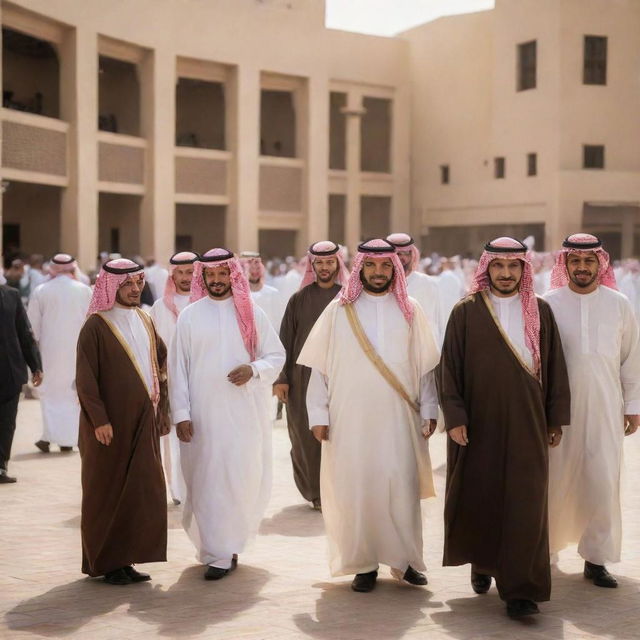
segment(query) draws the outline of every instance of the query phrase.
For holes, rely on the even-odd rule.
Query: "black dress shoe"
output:
[[[230,573],[230,569],[225,569],[217,567],[212,566],[208,566],[204,574],[205,580],[220,580],[226,576]]]
[[[312,506],[313,510],[320,511],[322,511],[322,507],[320,498],[317,498],[312,500]]]
[[[539,613],[539,609],[536,603],[530,600],[524,599],[513,599],[507,601],[507,613],[510,618],[519,618],[525,616],[537,614]]]
[[[60,446],[60,451],[63,452],[71,452],[73,451],[73,447],[71,446]]]
[[[122,585],[131,584],[133,581],[124,570],[122,567],[113,571],[109,572],[104,575],[104,581],[109,584],[116,585]]]
[[[593,581],[593,584],[600,587],[611,588],[616,588],[618,585],[617,580],[609,573],[604,565],[598,565],[585,561],[584,570],[584,577]]]
[[[18,482],[16,478],[8,475],[7,474],[6,470],[2,469],[0,469],[0,484],[5,484],[14,483]]]
[[[145,573],[139,572],[131,566],[124,566],[122,569],[126,575],[130,578],[132,582],[142,582],[151,580],[151,576]]]
[[[370,592],[375,588],[378,571],[376,570],[366,573],[356,574],[351,585],[352,590],[359,592]]]
[[[425,574],[417,571],[410,566],[408,567],[403,576],[402,575],[402,580],[410,584],[417,586],[424,586],[428,584],[427,578]]]
[[[476,594],[483,594],[487,593],[491,586],[492,581],[492,577],[489,575],[478,573],[471,571],[471,584],[473,589]]]
[[[48,441],[40,440],[35,443],[35,445],[41,452],[45,453],[49,453],[50,451],[50,444]]]

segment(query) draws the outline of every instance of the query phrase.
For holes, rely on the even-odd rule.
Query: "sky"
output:
[[[389,36],[444,15],[449,15],[493,8],[495,0],[326,0],[326,27],[377,35]]]

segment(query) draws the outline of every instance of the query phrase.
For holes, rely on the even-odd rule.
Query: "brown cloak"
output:
[[[292,446],[291,456],[296,486],[306,500],[312,501],[320,498],[320,474],[321,446],[309,429],[306,401],[306,394],[311,372],[310,368],[296,364],[299,355],[311,329],[328,304],[333,300],[341,289],[338,284],[326,290],[314,282],[294,294],[289,301],[281,324],[280,339],[286,351],[286,363],[276,383],[290,384],[287,406],[287,425]]]
[[[437,378],[439,396],[447,429],[467,424],[469,444],[463,448],[449,438],[445,508],[444,566],[472,563],[477,571],[495,576],[501,599],[549,600],[550,595],[550,575],[547,502],[548,476],[548,428],[570,424],[570,390],[560,338],[549,304],[538,298],[540,315],[541,383],[519,360],[503,336],[482,294],[469,295],[454,307],[447,326]]]
[[[98,576],[126,565],[166,560],[167,522],[166,493],[159,446],[160,431],[168,425],[166,374],[166,348],[154,329],[160,386],[160,401],[156,415],[146,387],[124,348],[103,319],[94,313],[86,321],[79,335],[77,354],[76,384],[81,407],[79,439],[82,467],[82,512],[81,529],[83,553],[82,572],[92,576]],[[109,446],[100,445],[94,434],[94,428],[109,423],[113,426],[113,440]]]

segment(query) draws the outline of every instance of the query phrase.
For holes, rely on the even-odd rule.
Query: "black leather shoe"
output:
[[[593,581],[593,584],[600,587],[611,588],[616,588],[618,585],[617,580],[609,573],[604,565],[598,565],[585,561],[584,570],[584,577]]]
[[[492,581],[492,577],[489,575],[478,573],[471,571],[471,585],[473,589],[476,594],[484,594],[488,592],[491,586]]]
[[[507,601],[507,613],[510,618],[518,618],[539,613],[539,609],[536,603],[530,600],[524,599],[513,599]]]
[[[217,567],[212,566],[208,566],[205,572],[204,576],[205,580],[220,580],[226,576],[230,573],[230,569],[225,569]]]
[[[126,575],[130,578],[132,582],[142,582],[151,580],[151,576],[145,573],[139,572],[132,566],[124,566],[122,569]]]
[[[378,571],[376,570],[366,573],[356,574],[351,585],[352,590],[359,592],[370,592],[375,588]]]
[[[313,510],[320,511],[322,511],[322,507],[320,498],[317,498],[312,501],[312,506]]]
[[[35,443],[35,445],[41,452],[45,453],[49,453],[50,451],[50,444],[48,441],[40,440]]]
[[[60,446],[60,451],[63,452],[71,452],[73,451],[73,447],[71,446]]]
[[[0,484],[5,484],[14,483],[18,482],[16,478],[8,475],[7,474],[6,470],[2,469],[0,469]]]
[[[425,574],[418,571],[409,566],[403,575],[401,579],[410,584],[417,586],[424,586],[428,584],[427,578]]]
[[[130,584],[134,581],[130,578],[122,567],[113,571],[109,572],[104,575],[104,581],[109,584],[116,585],[123,585]]]

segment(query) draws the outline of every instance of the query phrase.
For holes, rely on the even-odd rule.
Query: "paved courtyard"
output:
[[[86,638],[91,640],[160,637],[252,639],[299,638],[331,639],[468,638],[640,638],[640,435],[627,439],[623,561],[612,568],[621,585],[616,591],[596,588],[581,577],[582,564],[572,549],[564,552],[554,573],[552,601],[541,605],[543,614],[521,623],[507,619],[494,587],[486,596],[475,596],[469,587],[468,567],[446,568],[441,567],[445,435],[434,435],[431,446],[439,497],[424,504],[425,555],[428,567],[428,588],[401,586],[383,569],[377,590],[369,594],[356,594],[349,589],[350,578],[331,579],[328,573],[322,517],[302,502],[292,482],[285,425],[279,422],[274,429],[274,486],[272,499],[257,541],[240,559],[239,570],[221,582],[204,582],[192,547],[180,525],[180,507],[169,506],[168,562],[143,566],[154,576],[152,582],[115,588],[80,574],[79,496],[79,454],[40,454],[32,444],[40,435],[39,401],[26,399],[21,403],[11,471],[18,477],[18,484],[0,486],[0,638]]]

